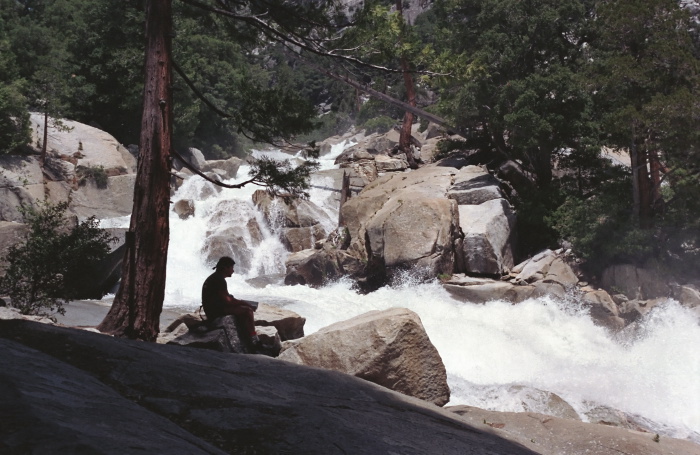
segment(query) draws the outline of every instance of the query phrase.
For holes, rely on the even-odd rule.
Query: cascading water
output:
[[[191,177],[172,199],[195,199],[195,216],[183,221],[173,213],[168,261],[165,307],[190,311],[199,308],[201,284],[211,271],[200,254],[207,239],[219,228],[245,230],[249,217],[256,218],[261,227],[262,240],[251,250],[250,269],[245,275],[237,274],[228,279],[230,291],[239,298],[257,300],[292,310],[307,318],[305,333],[309,334],[329,324],[373,310],[381,310],[396,306],[406,307],[419,314],[428,334],[441,355],[447,369],[452,396],[450,404],[466,404],[498,411],[522,411],[526,402],[531,410],[544,409],[546,398],[523,392],[521,386],[556,393],[572,406],[585,421],[585,413],[600,404],[638,416],[660,434],[700,441],[700,343],[700,327],[697,314],[672,301],[653,309],[633,331],[614,336],[594,323],[576,301],[559,302],[544,298],[529,300],[518,305],[497,301],[476,305],[456,301],[437,283],[414,283],[408,275],[403,283],[365,295],[354,292],[349,281],[340,281],[320,289],[272,284],[260,289],[245,281],[256,276],[283,273],[286,252],[274,232],[266,226],[250,200],[255,187],[220,191],[199,177]],[[332,206],[328,182],[316,179],[310,198],[326,211],[330,219],[337,219],[337,207]],[[328,169],[347,144],[340,144],[324,157],[321,167]],[[245,166],[238,170],[241,182],[248,176]],[[220,204],[231,203],[224,219]]]

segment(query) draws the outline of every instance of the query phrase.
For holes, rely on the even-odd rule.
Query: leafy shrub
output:
[[[23,208],[22,212],[29,229],[24,241],[11,247],[5,259],[9,264],[4,277],[0,278],[0,293],[9,295],[11,300],[10,304],[20,310],[22,314],[50,316],[50,312],[64,313],[63,304],[74,297],[81,284],[92,278],[91,273],[99,262],[109,253],[109,243],[115,240],[98,227],[98,222],[93,216],[70,229],[65,214],[69,203],[65,202],[54,205],[46,200],[37,207]]]
[[[378,133],[382,134],[387,132],[392,129],[397,122],[393,119],[387,116],[380,116],[367,120],[362,126],[361,124],[361,129],[365,129],[367,134]]]
[[[467,141],[463,140],[453,139],[445,139],[438,142],[436,152],[433,158],[434,161],[438,161],[449,156],[453,153],[465,150],[467,146]]]
[[[26,108],[26,100],[21,94],[21,89],[20,84],[7,84],[3,82],[0,85],[0,154],[15,153],[30,142],[31,138],[30,133],[30,118]]]
[[[598,273],[611,263],[624,262],[641,264],[658,253],[658,242],[654,238],[657,231],[640,229],[631,212],[631,183],[629,178],[607,182],[594,197],[584,198],[570,196],[556,209],[548,219],[553,227],[563,239],[570,241],[576,253],[586,261],[586,267],[592,273]]]
[[[88,180],[94,181],[97,187],[101,189],[106,189],[108,182],[108,177],[106,171],[104,167],[100,165],[101,166],[80,166],[77,168],[77,172],[79,183],[81,186],[85,185]]]
[[[386,117],[398,119],[403,117],[404,112],[393,106],[381,101],[372,98],[362,104],[357,115],[357,124],[363,124],[370,120],[380,117]],[[393,120],[395,124],[398,120]]]

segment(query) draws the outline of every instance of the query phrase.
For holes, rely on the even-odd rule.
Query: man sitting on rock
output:
[[[258,347],[260,342],[255,330],[254,315],[254,309],[243,300],[237,299],[228,293],[226,279],[233,275],[235,262],[231,257],[224,256],[220,258],[215,268],[216,271],[207,278],[204,283],[202,289],[202,305],[208,320],[212,321],[217,318],[227,315],[234,315],[243,326],[246,333],[249,337],[249,343],[254,347]]]

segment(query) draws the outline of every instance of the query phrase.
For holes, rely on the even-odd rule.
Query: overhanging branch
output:
[[[247,181],[237,184],[226,184],[222,182],[213,179],[206,175],[200,170],[191,164],[185,159],[175,150],[171,148],[171,154],[178,158],[182,163],[184,167],[185,167],[197,175],[203,178],[209,182],[218,186],[231,189],[239,189],[249,184],[255,184],[261,186],[266,186],[264,183],[258,180],[259,175],[254,176],[253,178]]]

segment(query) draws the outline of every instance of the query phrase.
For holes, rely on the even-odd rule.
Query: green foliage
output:
[[[525,2],[514,0],[454,0],[435,4],[435,13],[441,23],[435,44],[439,57],[434,67],[438,71],[452,76],[434,80],[441,91],[440,109],[456,126],[468,131],[468,148],[495,152],[504,158],[517,159],[536,176],[540,188],[551,184],[553,159],[563,150],[571,149],[577,151],[591,142],[597,132],[592,118],[590,96],[579,74],[580,65],[585,61],[585,48],[587,5],[583,0],[536,0]]]
[[[88,180],[92,180],[98,188],[103,189],[107,188],[108,181],[108,177],[104,166],[78,166],[76,170],[77,178],[78,176],[79,185],[84,186]]]
[[[371,98],[362,105],[357,115],[357,120],[358,124],[363,124],[375,118],[382,117],[386,117],[394,119],[394,123],[398,123],[400,118],[403,116],[403,112],[397,108],[386,103]]]
[[[23,94],[25,81],[19,77],[15,55],[12,51],[10,42],[3,30],[3,20],[0,18],[0,154],[16,152],[22,146],[30,142],[30,128],[29,116],[26,108],[27,101]]]
[[[375,117],[367,120],[359,127],[366,130],[366,134],[378,133],[383,134],[389,131],[397,124],[396,120],[390,117],[384,116]]]
[[[577,254],[586,261],[586,266],[591,273],[598,273],[611,263],[626,262],[641,264],[657,252],[658,243],[654,241],[654,231],[638,229],[631,208],[631,194],[629,180],[615,180],[606,183],[597,194],[588,198],[569,196],[553,213],[548,220],[559,234],[571,242]]]
[[[10,296],[12,306],[17,308],[24,314],[50,316],[50,312],[64,313],[63,304],[74,297],[82,282],[92,279],[91,273],[95,267],[109,252],[109,243],[113,241],[105,231],[99,229],[97,221],[93,216],[70,229],[64,213],[69,205],[65,202],[54,205],[45,201],[36,208],[25,208],[22,213],[30,229],[23,242],[10,247],[6,259],[9,264],[4,277],[0,278],[0,291]]]
[[[30,142],[30,122],[25,99],[21,92],[21,81],[16,81],[9,84],[0,86],[0,154],[15,153],[23,146]]]
[[[264,157],[251,162],[251,166],[250,175],[255,177],[256,183],[267,187],[267,190],[274,195],[287,195],[287,196],[308,198],[309,180],[310,175],[320,167],[319,163],[315,161],[306,161],[298,166],[294,167],[289,160],[279,161]]]

